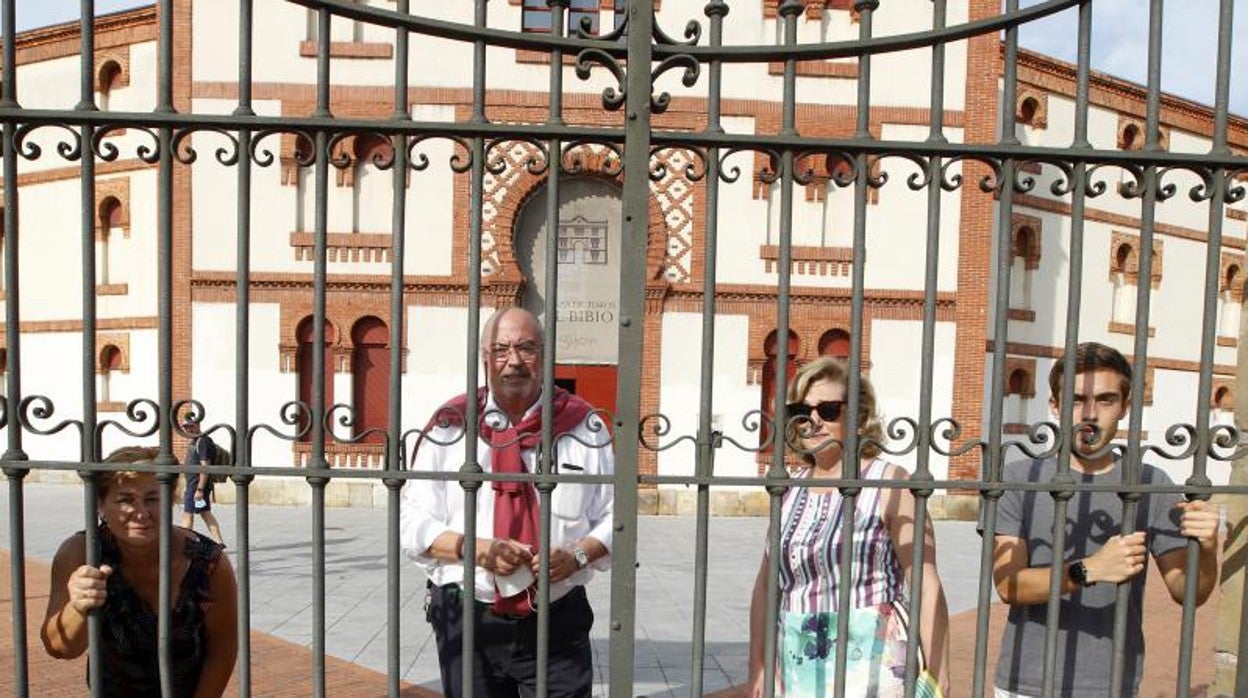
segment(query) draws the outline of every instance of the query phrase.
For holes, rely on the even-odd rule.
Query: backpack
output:
[[[233,465],[232,457],[230,451],[220,446],[216,446],[214,456],[211,463],[213,465]],[[229,476],[223,473],[219,474],[215,473],[210,476],[213,483],[222,483],[226,482]]]

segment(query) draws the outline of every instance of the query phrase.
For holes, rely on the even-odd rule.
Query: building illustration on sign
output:
[[[583,264],[604,265],[608,264],[607,239],[608,221],[592,221],[578,215],[569,220],[561,220],[559,224],[558,241],[558,263],[563,264]],[[576,254],[579,248],[580,254]]]

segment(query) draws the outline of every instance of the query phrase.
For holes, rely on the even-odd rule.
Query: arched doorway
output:
[[[621,220],[622,212],[620,188],[611,182],[592,178],[573,178],[561,184],[556,256],[558,293],[553,315],[557,320],[556,383],[577,394],[599,408],[615,412],[618,353],[618,330]],[[521,304],[547,323],[552,313],[544,293],[546,273],[546,188],[529,198],[519,215],[514,237],[517,262],[527,281]]]

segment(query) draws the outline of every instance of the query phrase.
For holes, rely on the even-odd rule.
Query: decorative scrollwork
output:
[[[335,413],[342,412],[337,418],[337,425],[353,432],[355,424],[355,412],[353,406],[343,403],[336,403],[325,412],[323,420],[325,432],[334,443],[353,444],[361,443],[372,436],[380,434],[384,440],[385,453],[389,454],[391,441],[388,430],[384,428],[375,427],[346,438],[338,436],[334,429]]]
[[[593,64],[600,65],[612,73],[617,83],[616,87],[605,87],[602,93],[602,101],[604,108],[610,111],[615,111],[623,106],[627,98],[626,89],[626,76],[618,60],[602,49],[588,48],[581,51],[577,56],[574,63],[576,76],[582,80],[586,80],[590,77]]]
[[[658,182],[666,178],[669,174],[668,165],[656,156],[661,152],[669,150],[680,153],[686,153],[690,155],[688,161],[682,169],[682,173],[686,180],[692,182],[700,181],[706,174],[706,152],[700,149],[688,146],[653,146],[650,152],[651,165],[649,175],[651,181]]]
[[[591,169],[605,177],[618,177],[624,170],[623,152],[618,144],[604,141],[598,141],[585,139],[568,142],[562,146],[560,157],[560,167],[563,174],[576,175],[585,172],[587,168],[586,161],[591,157],[597,160],[597,167]],[[599,152],[594,151],[601,148]]]
[[[722,442],[729,443],[743,452],[760,453],[771,449],[774,442],[774,435],[769,432],[765,438],[761,439],[757,447],[748,446],[725,434],[720,435]],[[766,415],[761,410],[755,409],[747,412],[743,415],[740,423],[743,430],[747,433],[759,433],[762,429],[762,425]]]
[[[182,164],[190,165],[196,161],[198,154],[188,141],[188,137],[197,132],[218,134],[224,137],[231,147],[219,147],[215,152],[216,159],[221,165],[229,167],[239,163],[239,140],[235,135],[224,129],[204,127],[201,128],[187,128],[175,132],[171,141],[171,148],[175,159]]]
[[[1055,457],[1060,449],[1060,426],[1050,421],[1043,421],[1029,425],[1026,433],[1027,441],[1012,440],[1005,443],[1004,448],[1008,450],[1011,446],[1017,448],[1027,457],[1033,459],[1043,459]],[[1041,447],[1035,449],[1031,446]]]
[[[885,430],[886,439],[881,440],[870,437],[862,437],[859,448],[860,453],[870,445],[877,447],[883,452],[895,456],[901,456],[917,449],[919,444],[918,436],[920,432],[917,421],[908,417],[898,417],[890,421]]]
[[[354,159],[347,149],[340,146],[349,139],[354,139],[357,135],[356,133],[346,132],[333,134],[330,138],[327,144],[327,150],[329,154],[328,162],[330,166],[343,171],[351,168],[354,163]]]
[[[1248,177],[1248,167],[1226,173],[1227,183],[1224,195],[1224,202],[1227,204],[1233,204],[1242,201],[1248,193],[1248,187],[1245,187],[1240,181],[1243,177]]]
[[[22,429],[40,435],[53,435],[71,426],[76,426],[81,434],[83,425],[81,420],[63,420],[49,427],[41,427],[36,421],[49,421],[53,418],[56,409],[53,400],[43,395],[31,395],[22,399],[18,406],[17,419],[18,423]]]
[[[1177,451],[1168,451],[1159,444],[1149,444],[1145,450],[1167,460],[1182,460],[1192,457],[1200,447],[1196,428],[1189,424],[1173,424],[1165,432],[1165,445],[1181,449]]]
[[[294,130],[287,128],[275,128],[257,132],[251,143],[249,155],[254,163],[261,167],[268,167],[276,161],[276,157],[271,150],[260,146],[267,139],[275,135],[293,135],[295,139],[295,145],[293,153],[294,164],[299,167],[309,167],[317,161],[318,155],[314,138],[311,133],[303,130]]]
[[[265,423],[254,425],[248,431],[247,442],[249,449],[254,442],[255,436],[259,431],[264,431],[282,440],[294,442],[303,438],[310,432],[312,423],[312,411],[309,405],[301,401],[290,401],[282,405],[279,411],[279,419],[284,425],[296,427],[293,434],[286,434]]]
[[[960,156],[949,159],[942,164],[940,170],[940,185],[943,191],[949,192],[953,192],[961,188],[964,182],[964,176],[959,172],[951,172],[951,170],[956,164],[960,166],[965,158]]]
[[[57,142],[56,151],[61,158],[67,161],[76,161],[82,156],[82,138],[79,132],[63,124],[22,124],[16,130],[13,137],[16,151],[25,159],[32,161],[39,159],[42,155],[42,147],[32,141],[27,141],[28,136],[40,128],[55,128],[69,134],[71,140],[67,141],[63,140]]]
[[[1185,168],[1170,167],[1166,167],[1158,170],[1154,179],[1154,183],[1157,201],[1162,202],[1166,201],[1173,197],[1178,191],[1177,185],[1172,182],[1168,183],[1164,183],[1164,178],[1173,171],[1185,171]]]
[[[429,140],[440,139],[450,141],[454,147],[454,151],[448,163],[452,172],[461,174],[467,172],[471,169],[473,156],[471,148],[466,140],[455,136],[437,136],[423,135],[408,138],[407,147],[409,168],[414,171],[424,171],[431,164],[428,156],[422,152],[417,152],[417,147]]]
[[[223,423],[210,426],[206,429],[202,428],[207,417],[206,408],[196,399],[182,399],[174,402],[171,408],[171,413],[174,417],[172,425],[174,433],[184,438],[194,438],[200,435],[210,436],[219,430],[227,433],[231,451],[237,451],[237,435],[233,426]],[[185,428],[187,423],[195,425],[196,432],[192,433]]]
[[[545,174],[549,167],[549,156],[548,149],[540,140],[533,138],[506,137],[494,139],[487,142],[485,146],[486,160],[484,169],[494,175],[502,175],[510,165],[505,153],[515,144],[522,143],[531,146],[537,152],[527,151],[521,164],[528,173],[537,176]],[[497,149],[499,151],[497,156],[491,160],[490,154]]]
[[[578,443],[587,448],[601,448],[608,447],[614,443],[614,435],[606,425],[614,422],[614,416],[610,411],[600,408],[595,408],[588,413],[582,423],[584,429],[592,435],[590,439],[581,438],[575,431],[569,431],[553,435],[553,440],[556,444],[563,439],[569,439]]]
[[[677,54],[664,59],[653,69],[651,77],[651,86],[657,84],[658,80],[664,73],[676,68],[683,67],[684,71],[681,78],[681,83],[686,87],[692,87],[697,84],[700,73],[700,64],[697,59],[687,54]],[[670,92],[664,91],[657,95],[651,94],[651,104],[652,112],[656,114],[663,114],[670,106],[671,98]]]
[[[1209,447],[1207,451],[1209,457],[1219,461],[1233,461],[1238,460],[1248,455],[1248,445],[1245,441],[1248,435],[1236,426],[1224,424],[1210,426],[1209,433]]]
[[[1043,163],[1057,169],[1059,173],[1050,184],[1049,189],[1054,196],[1063,197],[1072,192],[1074,188],[1075,172],[1074,167],[1077,165],[1058,160],[1056,161],[1043,161]],[[1087,185],[1087,181],[1085,176],[1085,189]],[[1083,164],[1079,164],[1078,167],[1083,168]]]
[[[722,152],[719,158],[719,178],[721,182],[730,184],[738,181],[741,175],[741,168],[736,165],[728,166],[727,161],[729,158],[742,153],[751,153],[756,152],[752,149],[748,148],[733,148]],[[778,163],[778,154],[771,152],[772,164]]]
[[[962,424],[951,418],[945,417],[935,421],[931,424],[930,440],[933,450],[939,454],[948,457],[957,457],[969,452],[976,448],[984,449],[986,444],[979,440],[968,440],[958,445],[963,432]],[[940,439],[948,442],[948,447],[940,446]]]
[[[157,402],[147,398],[140,398],[130,401],[126,407],[125,414],[127,420],[135,425],[133,428],[122,422],[112,419],[104,420],[98,423],[96,429],[96,437],[97,443],[101,441],[106,427],[113,426],[130,437],[143,438],[156,434],[160,426],[160,416],[161,411]]]
[[[1217,173],[1212,170],[1206,169],[1192,170],[1197,174],[1201,181],[1189,189],[1189,198],[1194,202],[1198,203],[1211,200],[1214,195],[1214,184]]]
[[[699,43],[702,32],[702,27],[699,21],[693,20],[688,20],[683,34],[686,40],[681,41],[674,38],[667,34],[662,28],[656,20],[652,25],[652,37],[656,43],[660,45],[685,46],[695,46]]]
[[[671,420],[661,413],[654,413],[643,417],[639,424],[639,440],[642,446],[648,450],[655,452],[668,450],[686,441],[696,444],[696,438],[691,435],[683,435],[668,443],[662,443],[662,439],[671,432]],[[654,437],[654,443],[650,441],[648,437]]]

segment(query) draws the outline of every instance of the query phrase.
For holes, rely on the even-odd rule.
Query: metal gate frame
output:
[[[858,0],[859,36],[855,41],[798,45],[795,21],[806,5],[799,0],[782,0],[777,9],[785,38],[782,46],[723,46],[727,1],[711,0],[705,5],[708,45],[701,45],[702,23],[691,21],[681,41],[656,24],[652,0],[630,0],[625,25],[605,36],[563,36],[568,0],[551,0],[552,35],[541,37],[487,27],[487,0],[474,0],[474,23],[467,25],[409,15],[410,0],[389,10],[337,0],[288,0],[318,13],[316,110],[301,118],[256,116],[252,105],[253,0],[240,0],[239,99],[233,115],[178,113],[173,102],[173,0],[159,0],[158,105],[152,113],[100,112],[93,89],[94,1],[81,0],[81,100],[73,110],[23,109],[16,100],[15,0],[0,3],[4,40],[0,123],[3,127],[3,179],[16,183],[19,158],[38,159],[43,153],[26,139],[39,128],[63,131],[60,157],[80,161],[82,200],[94,201],[96,162],[117,158],[117,149],[102,138],[123,127],[152,137],[136,154],[158,168],[159,381],[157,397],[132,402],[126,416],[137,426],[97,418],[94,373],[96,324],[94,214],[86,205],[82,213],[84,415],[46,426],[56,407],[48,397],[22,390],[21,284],[10,282],[5,307],[8,360],[3,468],[10,485],[15,685],[24,696],[29,690],[25,619],[23,479],[31,469],[76,470],[83,476],[88,525],[96,518],[94,474],[120,467],[101,463],[100,432],[109,426],[135,436],[159,436],[160,458],[146,469],[158,473],[164,507],[169,512],[177,473],[173,445],[180,413],[205,418],[201,405],[172,397],[173,170],[195,160],[189,137],[210,132],[228,140],[217,160],[237,169],[238,239],[235,423],[212,426],[228,434],[239,460],[235,468],[201,466],[199,472],[229,472],[236,487],[238,532],[240,695],[250,693],[248,489],[256,476],[305,476],[313,494],[314,691],[325,694],[325,486],[334,478],[380,479],[389,490],[389,686],[398,694],[399,489],[410,479],[438,476],[406,470],[407,445],[420,430],[403,430],[400,351],[391,351],[386,468],[377,472],[331,471],[324,453],[333,409],[325,410],[324,352],[313,352],[313,403],[287,405],[288,427],[307,414],[313,451],[309,469],[264,466],[251,461],[251,440],[259,430],[283,438],[298,438],[248,417],[248,349],[252,170],[274,162],[262,143],[278,134],[294,134],[313,146],[298,163],[313,168],[316,188],[313,336],[324,342],[327,256],[327,186],[334,145],[348,135],[377,133],[392,141],[395,192],[402,192],[405,173],[428,164],[413,148],[429,138],[449,139],[466,152],[451,164],[472,181],[466,389],[477,388],[481,281],[482,186],[496,145],[519,140],[538,147],[549,179],[548,220],[556,219],[560,178],[576,169],[564,159],[571,146],[599,143],[622,155],[624,231],[619,356],[636,359],[642,352],[649,186],[656,152],[677,147],[695,153],[707,185],[700,419],[697,434],[682,436],[698,447],[695,476],[642,475],[637,468],[642,449],[669,449],[663,415],[641,415],[641,361],[621,360],[614,443],[619,466],[613,478],[581,478],[553,473],[550,402],[545,402],[540,472],[518,478],[537,484],[543,506],[542,540],[549,540],[549,494],[559,482],[615,482],[616,522],[610,623],[611,696],[632,696],[636,588],[638,485],[686,484],[698,487],[692,694],[701,694],[710,487],[755,484],[770,492],[772,528],[780,522],[780,496],[794,483],[785,468],[782,439],[768,441],[772,464],[764,478],[714,477],[715,452],[729,441],[711,423],[719,185],[738,176],[725,159],[748,150],[770,158],[781,195],[777,328],[783,337],[790,322],[793,187],[809,175],[796,167],[803,155],[826,154],[852,166],[835,184],[854,188],[853,281],[846,478],[815,483],[839,487],[851,503],[863,487],[909,488],[918,499],[917,527],[925,525],[929,498],[935,490],[978,490],[987,513],[980,576],[974,695],[984,695],[992,541],[1002,464],[1008,449],[1060,458],[1060,477],[1030,488],[1054,493],[1060,521],[1070,494],[1087,489],[1066,478],[1073,440],[1072,393],[1081,291],[1078,274],[1068,290],[1062,423],[1033,426],[1030,443],[1002,443],[1008,303],[996,303],[988,439],[942,446],[962,428],[950,418],[933,418],[931,407],[941,195],[963,187],[960,164],[976,163],[989,169],[977,186],[999,197],[996,273],[998,296],[1009,290],[1009,224],[1015,196],[1036,186],[1022,166],[1039,163],[1061,171],[1053,193],[1072,196],[1071,266],[1081,264],[1084,203],[1105,191],[1092,177],[1100,168],[1119,168],[1132,177],[1123,195],[1142,200],[1140,268],[1151,267],[1156,205],[1176,193],[1166,176],[1185,171],[1201,178],[1191,199],[1209,202],[1209,220],[1198,394],[1194,424],[1173,426],[1167,436],[1177,453],[1141,443],[1143,371],[1133,377],[1127,457],[1193,458],[1193,475],[1177,489],[1191,498],[1247,494],[1248,486],[1213,486],[1205,473],[1207,461],[1237,459],[1238,429],[1208,426],[1223,208],[1245,197],[1235,178],[1248,171],[1248,158],[1234,156],[1226,144],[1233,0],[1220,0],[1214,138],[1208,154],[1168,153],[1159,148],[1161,0],[1150,0],[1146,147],[1134,152],[1096,150],[1087,135],[1092,1],[1047,0],[1023,9],[1013,0],[998,17],[946,27],[946,0],[935,0],[931,31],[876,38],[871,21],[879,0]],[[930,135],[922,142],[879,140],[868,131],[872,57],[902,50],[931,49],[933,75],[944,75],[946,44],[1000,31],[1006,37],[1002,105],[1015,104],[1019,26],[1074,7],[1079,15],[1075,138],[1069,148],[1024,147],[1015,137],[1011,113],[1003,107],[997,144],[950,144],[943,131],[944,84],[932,80]],[[909,482],[860,479],[856,423],[863,326],[865,233],[869,190],[886,185],[871,167],[884,158],[904,158],[920,168],[907,186],[928,196],[920,410],[909,443],[889,452],[917,452],[918,468]],[[347,18],[395,29],[395,112],[391,119],[341,119],[330,113],[330,17]],[[410,33],[472,44],[474,111],[465,123],[413,122],[407,96]],[[797,62],[854,57],[859,61],[856,131],[850,139],[804,138],[795,127]],[[486,51],[503,46],[550,54],[550,118],[543,124],[494,124],[485,114]],[[775,135],[728,135],[721,125],[722,64],[768,62],[783,63],[782,129]],[[624,111],[617,127],[570,125],[563,120],[563,56],[573,56],[581,79],[596,65],[612,73],[618,84],[602,92],[604,108]],[[654,93],[656,79],[677,69],[686,87],[707,81],[708,123],[700,133],[654,130],[650,118],[667,107],[669,96]],[[390,331],[402,335],[405,201],[394,196]],[[23,447],[24,433],[51,434],[66,429],[80,433],[81,459],[70,462],[31,459]],[[934,479],[927,463],[932,454],[980,453],[985,477],[979,482]],[[1196,556],[1189,555],[1177,693],[1186,694],[1191,668]],[[4,187],[5,278],[19,280],[18,186]],[[461,472],[448,475],[471,493],[499,476],[482,473],[476,454],[477,407],[467,407],[466,461]],[[1133,361],[1143,366],[1148,350],[1149,287],[1138,285]],[[169,568],[161,569],[160,661],[169,668]],[[1121,677],[1126,587],[1118,597],[1113,676]],[[90,621],[92,680],[99,686],[100,621]],[[778,607],[776,541],[772,542],[769,621]],[[469,497],[465,559],[473,560],[475,497]],[[556,298],[554,245],[548,245],[546,298]],[[1046,657],[1051,695],[1056,628],[1051,612]],[[777,390],[771,434],[783,433],[783,390]],[[548,553],[543,545],[540,599],[548,599]],[[166,517],[160,529],[160,548],[168,560],[171,525]],[[1123,487],[1125,513],[1134,511],[1137,482]],[[545,395],[553,388],[553,351],[545,355]],[[545,667],[548,627],[541,617],[539,667]],[[472,643],[472,605],[465,605],[465,645]],[[787,360],[776,364],[776,386],[785,385]],[[906,661],[912,685],[917,665],[913,644]],[[1247,623],[1240,634],[1240,656],[1248,656]],[[547,323],[545,344],[555,346],[555,323]],[[1238,693],[1248,692],[1248,672],[1239,672]],[[920,617],[920,598],[910,601],[910,617]],[[88,549],[94,558],[94,529],[87,525]],[[917,564],[911,588],[921,585],[922,564]],[[835,671],[845,677],[843,645]],[[767,641],[767,658],[775,657],[775,637]],[[850,559],[841,556],[842,577],[848,575]],[[475,567],[464,565],[469,586]]]

